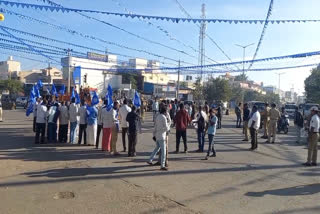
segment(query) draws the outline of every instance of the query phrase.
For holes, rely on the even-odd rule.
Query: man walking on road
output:
[[[265,103],[265,107],[264,111],[263,111],[261,116],[263,121],[264,135],[260,138],[267,139],[268,139],[268,128],[270,120],[269,114],[270,110],[269,104],[267,103]]]
[[[268,141],[266,141],[266,143],[270,143],[271,141],[271,136],[273,136],[272,143],[275,143],[276,137],[277,127],[277,123],[280,117],[280,113],[276,108],[276,104],[273,103],[271,107],[272,107],[269,113],[270,118],[269,129],[268,137]]]
[[[308,153],[307,162],[302,165],[309,166],[317,166],[317,159],[318,143],[319,135],[320,123],[320,119],[318,115],[319,110],[318,107],[315,106],[310,109],[312,117],[310,123],[308,141]]]
[[[250,109],[248,108],[248,104],[246,103],[244,104],[243,117],[243,130],[245,135],[245,139],[241,141],[249,141],[249,127],[248,125],[250,117]]]
[[[126,98],[123,102],[123,106],[121,108],[120,106],[119,113],[120,119],[122,131],[122,138],[123,148],[123,152],[126,152],[126,138],[128,135],[128,121],[127,123],[126,118],[129,112],[131,112],[131,108],[127,105],[127,100]]]
[[[235,111],[237,118],[236,124],[236,128],[241,128],[241,121],[242,123],[241,114],[241,105],[242,105],[240,102],[238,106],[236,106]]]
[[[208,122],[206,113],[202,111],[202,106],[199,106],[199,111],[196,117],[197,119],[197,128],[198,146],[198,150],[195,152],[202,152],[204,151],[205,135],[205,131],[207,120]]]
[[[181,137],[182,137],[184,145],[184,151],[186,154],[188,150],[187,143],[187,129],[188,125],[190,122],[190,117],[187,111],[185,110],[184,105],[182,102],[180,105],[180,109],[177,113],[175,117],[176,133],[176,149],[175,153],[179,153],[180,141]]]
[[[299,108],[297,107],[296,106],[294,118],[294,122],[296,129],[297,138],[296,143],[298,143],[299,145],[301,138],[301,130],[303,129],[304,121],[303,117],[301,113],[300,111],[299,113]]]
[[[250,119],[248,124],[250,128],[251,142],[251,150],[256,150],[258,146],[257,136],[258,134],[258,130],[260,126],[261,117],[259,111],[258,111],[256,106],[253,106],[252,111],[252,115]]]

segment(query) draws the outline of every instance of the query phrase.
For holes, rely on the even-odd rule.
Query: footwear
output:
[[[267,143],[271,143],[268,141],[264,142]]]
[[[183,153],[187,154],[188,152],[186,149]]]
[[[210,156],[212,157],[216,157],[216,154],[215,153]]]
[[[300,144],[300,142],[298,141],[295,142],[298,144]]]
[[[208,154],[204,159],[204,160],[208,160],[209,158]]]
[[[273,140],[272,144],[276,143],[274,142]]]
[[[180,151],[175,151],[174,154],[178,154],[179,152]]]
[[[246,139],[241,140],[244,142],[248,142],[250,140]]]
[[[161,167],[160,170],[164,171],[168,171],[168,168],[166,167]]]
[[[201,150],[199,149],[194,152],[201,152]]]
[[[114,152],[113,155],[115,156],[119,156],[121,154],[118,152]]]
[[[306,163],[301,164],[308,167],[312,166],[310,163],[306,162]]]
[[[150,163],[148,160],[147,164],[149,165],[153,165],[151,161]]]
[[[317,163],[311,163],[312,166],[317,166]]]
[[[160,162],[157,162],[153,165],[158,166],[162,165],[161,164]]]

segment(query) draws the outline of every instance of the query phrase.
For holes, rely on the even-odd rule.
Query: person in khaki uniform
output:
[[[270,121],[269,124],[268,142],[267,140],[266,143],[270,143],[271,141],[271,136],[273,136],[272,143],[275,143],[276,135],[277,123],[281,115],[280,114],[279,110],[276,109],[276,104],[273,103],[271,106],[272,107],[269,112]]]
[[[318,115],[319,110],[318,107],[315,106],[310,109],[312,117],[310,123],[308,138],[308,155],[307,162],[302,165],[308,166],[317,166],[317,155],[318,145],[319,133],[320,123],[320,119]]]
[[[270,110],[269,104],[267,103],[265,103],[265,108],[261,115],[262,117],[264,129],[264,135],[260,138],[267,139],[268,139],[268,128],[270,120],[269,114]]]

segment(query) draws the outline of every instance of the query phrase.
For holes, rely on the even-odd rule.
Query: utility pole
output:
[[[201,72],[200,79],[202,83],[203,73],[203,69],[205,58],[205,44],[206,26],[206,22],[202,20],[200,28],[199,43],[199,54],[198,63],[201,67],[200,70]],[[202,4],[202,12],[201,19],[206,19],[206,11],[205,4]]]
[[[73,50],[68,48],[67,50],[68,58],[68,90],[67,88],[68,95],[72,96],[71,95],[71,53]]]
[[[178,74],[177,89],[177,96],[176,94],[177,101],[179,99],[179,95],[180,85],[180,70],[181,64],[180,66],[180,61],[179,59],[178,66]]]
[[[286,74],[283,72],[281,73],[276,73],[278,76],[278,94],[280,98],[281,84],[280,86],[281,80],[281,75]]]
[[[243,64],[242,62],[243,66],[243,76],[244,78],[245,70],[244,72],[245,68],[244,69],[245,65],[245,62],[244,64],[245,60],[245,56],[246,52],[245,52],[247,47],[254,45],[254,43],[248,45],[242,46],[244,45],[234,44],[237,46],[243,48]]]

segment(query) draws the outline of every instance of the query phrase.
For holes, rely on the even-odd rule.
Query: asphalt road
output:
[[[125,153],[117,157],[112,157],[90,147],[71,145],[45,145],[37,146],[33,145],[34,137],[32,130],[32,118],[26,118],[22,109],[12,111],[4,111],[5,122],[0,123],[0,213],[75,213],[79,214],[98,213],[236,213],[262,213],[266,214],[271,213],[289,214],[294,213],[320,213],[320,167],[306,168],[301,165],[306,159],[307,151],[305,145],[296,145],[293,126],[287,135],[279,135],[277,144],[265,144],[263,140],[259,138],[259,147],[257,151],[249,151],[250,144],[242,142],[242,129],[235,129],[235,121],[233,116],[224,116],[223,129],[219,130],[215,139],[217,153],[217,157],[207,160],[203,160],[206,154],[191,152],[197,149],[197,144],[195,130],[188,130],[189,154],[169,154],[169,172],[160,171],[158,166],[149,166],[145,163],[155,145],[152,139],[151,132],[152,128],[151,115],[147,114],[143,130],[143,134],[139,136],[137,148],[137,158],[128,158]],[[173,128],[169,141],[170,152],[175,151],[175,131]],[[118,145],[120,151],[122,143],[119,135]]]

